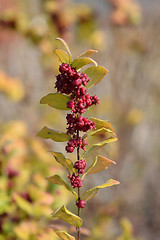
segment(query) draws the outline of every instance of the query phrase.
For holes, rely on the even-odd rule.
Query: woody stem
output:
[[[80,228],[77,228],[77,240],[80,240]],[[79,161],[80,160],[79,149],[79,145],[77,148],[77,160]],[[80,199],[80,189],[78,186],[78,202]],[[79,130],[77,130],[77,140],[79,140]],[[78,206],[78,217],[80,217],[80,209]]]

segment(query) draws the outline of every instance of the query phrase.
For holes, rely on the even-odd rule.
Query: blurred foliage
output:
[[[4,93],[4,94],[12,100],[17,102],[23,99],[25,95],[25,93],[24,88],[22,83],[19,79],[15,78],[12,78],[8,76],[4,73],[0,71],[0,92]]]
[[[62,176],[63,174],[62,170],[51,161],[51,156],[46,151],[48,146],[32,135],[30,135],[24,122],[14,121],[2,125],[0,133],[0,212],[0,239],[10,240],[11,239],[42,239],[52,237],[52,239],[56,239],[51,231],[47,229],[49,223],[51,219],[50,215],[53,210],[61,205],[63,200],[67,203],[69,199],[68,194],[63,188],[48,184],[43,177],[54,173],[55,172],[59,172]]]
[[[118,26],[129,25],[136,25],[140,23],[141,19],[141,10],[139,4],[132,0],[108,0],[108,2],[112,5],[113,9],[112,13],[111,14],[111,19],[112,23],[118,25]]]

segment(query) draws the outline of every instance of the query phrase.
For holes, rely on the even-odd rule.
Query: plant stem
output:
[[[80,240],[80,228],[77,228],[77,240]],[[77,160],[79,161],[80,160],[79,147],[77,147]],[[80,199],[80,188],[78,188],[78,202]],[[79,140],[79,130],[77,130],[77,140]],[[80,208],[78,208],[78,217],[80,217]]]

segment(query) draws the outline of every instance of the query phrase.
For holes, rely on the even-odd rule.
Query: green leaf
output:
[[[97,64],[93,59],[86,57],[82,58],[78,58],[76,59],[72,62],[72,66],[74,69],[74,66],[77,70],[88,64],[92,63],[96,64],[94,65],[97,66]]]
[[[99,51],[95,50],[90,49],[86,51],[85,52],[78,56],[78,58],[85,57],[91,57],[93,54],[98,52]]]
[[[104,128],[109,132],[115,135],[116,136],[115,132],[112,126],[109,121],[105,121],[97,118],[90,117],[89,120],[93,121],[95,124],[95,128],[96,128],[95,132],[96,130]]]
[[[96,187],[93,188],[89,190],[82,194],[81,199],[87,201],[95,196],[95,195],[99,189],[106,188],[111,186],[120,184],[119,181],[118,181],[111,179],[109,180],[105,183]]]
[[[13,198],[18,206],[20,208],[26,212],[27,214],[32,215],[33,215],[33,210],[32,205],[23,198],[17,194],[15,193],[13,196]]]
[[[53,230],[57,235],[59,237],[64,240],[75,240],[75,237],[74,237],[66,232],[61,230],[56,229],[56,228],[51,226],[51,227]]]
[[[73,162],[69,159],[65,157],[62,153],[56,152],[52,152],[51,150],[51,154],[54,156],[55,160],[63,166],[67,168],[65,169],[67,169],[69,173],[71,173],[75,172],[74,168],[73,167]]]
[[[113,142],[119,140],[115,137],[111,137],[106,140],[102,142],[95,144],[92,145],[87,151],[83,153],[82,158],[85,158],[92,154],[94,151],[102,147],[111,142]]]
[[[72,188],[66,183],[65,184],[65,180],[64,182],[63,180],[60,176],[56,175],[53,176],[45,178],[50,182],[54,184],[62,185],[66,187],[65,188],[73,194],[74,194],[76,200],[78,200],[78,197],[76,192],[74,192]]]
[[[61,62],[61,63],[65,63],[69,64],[70,63],[69,58],[69,57],[66,52],[60,49],[56,49],[55,51],[54,49],[54,52],[58,57]]]
[[[54,218],[58,218],[57,217],[61,219],[66,222],[67,222],[72,225],[78,228],[81,227],[82,223],[82,219],[76,215],[72,213],[69,210],[68,211],[64,205],[63,206],[56,211],[57,212],[52,213],[52,217]]]
[[[49,128],[45,126],[37,135],[38,136],[45,139],[51,139],[57,142],[62,142],[67,141],[71,139],[71,136],[66,133],[50,129]]]
[[[87,74],[87,76],[92,80],[87,83],[87,88],[90,88],[95,85],[99,83],[109,71],[105,68],[101,66],[94,66],[90,67],[84,70],[83,73]]]
[[[40,101],[41,104],[48,104],[48,105],[57,109],[64,110],[70,110],[67,107],[67,102],[70,101],[70,97],[67,96],[60,93],[51,93],[43,97]]]
[[[67,51],[69,55],[69,60],[71,61],[69,61],[71,64],[72,60],[72,56],[69,48],[67,44],[64,40],[60,38],[56,38],[56,40],[58,40],[63,44]]]
[[[83,176],[84,178],[84,175],[89,174],[94,174],[104,170],[108,168],[112,163],[115,164],[116,164],[115,162],[109,159],[99,155],[97,156],[96,157],[92,165],[88,168]]]

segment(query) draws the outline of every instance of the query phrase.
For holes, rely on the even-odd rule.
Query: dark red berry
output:
[[[69,180],[70,178],[71,186],[74,188],[78,187],[78,188],[82,187],[82,181],[79,176],[75,175],[75,173],[68,175]]]
[[[74,168],[77,169],[79,174],[84,174],[85,171],[84,170],[86,166],[85,160],[83,159],[76,161],[74,165]]]
[[[74,84],[72,85],[76,87],[81,85],[82,84],[82,80],[79,78],[74,80],[73,80],[72,84]]]
[[[65,148],[68,153],[72,153],[74,151],[74,147],[70,146],[66,146],[66,148]]]
[[[79,208],[84,208],[86,203],[86,201],[82,200],[80,200],[76,202],[76,206]]]

